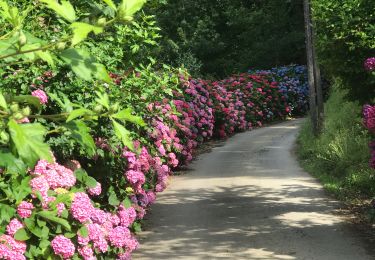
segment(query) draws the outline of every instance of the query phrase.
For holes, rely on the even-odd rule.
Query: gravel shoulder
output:
[[[214,148],[210,153],[202,154],[189,167],[186,174],[172,177],[168,189],[158,196],[157,203],[151,207],[143,232],[138,235],[142,247],[134,254],[133,259],[277,259],[354,260],[375,259],[371,244],[339,213],[342,207],[341,203],[326,195],[321,185],[312,177],[300,168],[292,152],[298,130],[303,119],[298,119],[238,134]]]

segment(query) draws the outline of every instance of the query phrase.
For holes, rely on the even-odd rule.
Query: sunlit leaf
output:
[[[130,136],[130,131],[129,131],[123,126],[114,120],[112,118],[112,121],[116,136],[120,139],[125,146],[132,150],[134,150],[134,148],[132,140]]]
[[[65,0],[61,0],[61,4],[57,1],[59,0],[40,0],[40,2],[42,2],[46,4],[48,8],[49,8],[53,10],[59,15],[65,19],[70,22],[72,22],[76,20],[76,16],[75,11],[73,7],[70,2]]]
[[[52,158],[49,145],[44,142],[44,137],[46,133],[45,129],[42,125],[38,123],[26,124],[19,124],[13,119],[9,119],[8,125],[12,143],[14,143],[17,152],[21,159],[26,162],[29,167],[34,167],[35,163],[40,159],[45,159],[51,162]]]
[[[95,26],[87,23],[77,22],[73,22],[70,27],[72,28],[73,32],[72,44],[73,46],[79,43],[85,39],[86,39],[88,35],[90,32],[94,32],[96,34],[102,33],[103,31],[103,27]]]

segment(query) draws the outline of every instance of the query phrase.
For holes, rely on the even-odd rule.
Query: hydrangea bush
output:
[[[0,89],[0,259],[130,259],[132,251],[139,247],[135,235],[141,228],[142,221],[150,206],[156,199],[156,193],[164,190],[168,184],[168,178],[175,170],[191,161],[198,146],[214,137],[222,138],[290,115],[294,109],[304,111],[298,104],[299,100],[283,93],[283,78],[273,78],[268,73],[259,72],[238,74],[220,81],[212,81],[190,78],[185,71],[174,69],[164,65],[162,69],[155,69],[150,65],[129,70],[121,69],[108,73],[102,64],[98,63],[89,51],[99,52],[103,46],[95,45],[95,40],[83,45],[89,34],[101,35],[109,25],[119,30],[132,30],[120,24],[132,22],[134,13],[141,8],[144,1],[122,1],[117,6],[110,0],[103,1],[104,16],[84,18],[79,22],[78,14],[88,14],[66,1],[44,0],[34,7],[36,13],[47,8],[55,14],[49,26],[39,19],[38,26],[53,29],[53,33],[32,35],[29,24],[21,29],[20,25],[28,16],[28,9],[23,11],[24,4],[12,5],[0,0],[1,23],[5,19],[10,25],[6,27],[7,32],[0,40],[2,53],[0,63],[8,69],[0,71],[3,80]],[[304,88],[303,76],[300,81],[292,83],[294,88]],[[29,68],[18,64],[37,64]],[[113,59],[110,68],[118,68]],[[100,60],[110,62],[100,53]]]

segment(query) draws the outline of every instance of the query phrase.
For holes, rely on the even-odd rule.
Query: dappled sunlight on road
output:
[[[134,255],[134,259],[184,259],[188,260],[201,259],[282,259],[354,260],[373,259],[368,257],[359,240],[353,237],[341,218],[332,213],[341,205],[336,201],[327,197],[319,183],[301,170],[290,151],[294,140],[297,127],[293,121],[279,125],[240,134],[234,137],[223,146],[214,148],[212,153],[204,154],[190,166],[186,174],[173,177],[168,189],[159,196],[157,204],[152,209],[146,222],[145,231],[140,235],[141,249]]]

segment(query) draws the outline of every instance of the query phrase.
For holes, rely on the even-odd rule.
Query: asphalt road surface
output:
[[[189,166],[189,170],[184,175],[172,177],[168,189],[159,195],[156,204],[152,206],[143,232],[139,236],[141,247],[133,256],[134,260],[182,259],[190,260],[209,259],[285,259],[354,260],[375,259],[374,255],[368,250],[371,246],[362,238],[360,233],[354,229],[334,211],[340,208],[340,203],[327,196],[318,182],[300,168],[293,154],[293,149],[297,133],[302,120],[298,119],[235,135],[221,145],[213,148],[212,152],[200,155],[198,159]]]

